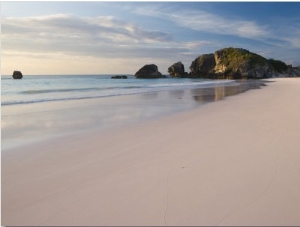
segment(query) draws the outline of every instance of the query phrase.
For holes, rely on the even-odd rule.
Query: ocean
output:
[[[220,100],[227,96],[234,95],[259,86],[257,81],[248,82],[229,80],[185,79],[168,78],[160,79],[137,79],[132,75],[127,75],[129,79],[111,79],[111,75],[60,75],[46,76],[25,76],[20,80],[15,80],[8,76],[1,76],[1,145],[2,151],[18,146],[22,146],[33,143],[74,134],[105,130],[110,128],[124,126],[129,124],[166,116],[198,107],[209,102]]]
[[[9,105],[13,105],[30,103],[47,102],[69,100],[86,99],[137,94],[155,92],[161,91],[183,89],[201,87],[209,87],[219,85],[232,85],[236,84],[235,81],[227,80],[218,81],[201,79],[181,79],[175,78],[153,79],[137,79],[132,75],[127,75],[129,79],[111,79],[111,75],[62,75],[57,75],[53,76],[26,76],[20,80],[15,80],[10,76],[2,76],[1,96],[2,100],[2,106]]]

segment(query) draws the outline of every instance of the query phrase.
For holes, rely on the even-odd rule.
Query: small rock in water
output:
[[[154,64],[149,64],[151,65],[146,65],[144,66],[135,73],[135,77],[138,78],[154,79],[157,78],[165,78],[167,77],[163,75],[158,71],[158,67]]]
[[[14,80],[15,79],[22,79],[23,77],[22,73],[20,72],[22,71],[14,71],[12,76]]]
[[[182,62],[178,62],[174,64],[168,68],[168,71],[171,76],[172,77],[176,77],[183,78],[188,77],[188,73],[186,71],[185,73],[184,64],[183,66]]]
[[[117,76],[112,76],[111,79],[127,79],[128,77],[124,75],[115,75]]]

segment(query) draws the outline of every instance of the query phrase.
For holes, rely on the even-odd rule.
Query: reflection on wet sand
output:
[[[141,97],[148,99],[154,99],[158,97],[158,93],[156,92],[152,92],[154,93],[149,93],[141,94]]]
[[[194,100],[200,103],[203,103],[216,101],[221,100],[228,96],[236,95],[243,92],[247,91],[251,89],[260,89],[262,85],[263,86],[266,86],[267,81],[251,80],[241,80],[236,82],[239,84],[232,86],[217,86],[209,88],[204,88],[194,89],[190,90],[192,96]]]
[[[185,92],[184,90],[172,90],[170,91],[169,92],[169,96],[174,97],[172,98],[180,99],[184,96]]]

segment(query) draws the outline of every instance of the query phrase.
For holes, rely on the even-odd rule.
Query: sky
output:
[[[294,66],[300,66],[300,2],[152,2],[69,2],[54,1],[50,2],[28,1],[12,2],[5,1],[1,3],[1,75],[12,75],[14,70],[21,70],[24,75],[79,74],[133,74],[146,64],[156,64],[162,74],[167,74],[168,67],[180,60],[188,73],[192,60],[203,54],[213,53],[217,50],[228,47],[243,48],[267,58],[271,58],[283,61]]]

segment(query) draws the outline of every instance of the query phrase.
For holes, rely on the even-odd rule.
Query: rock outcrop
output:
[[[185,73],[184,64],[183,66],[182,62],[178,62],[174,64],[168,68],[168,73],[169,73],[171,77],[178,77],[183,78],[188,77],[188,73],[186,71]]]
[[[112,76],[111,79],[125,79],[129,78],[125,75],[114,75],[116,76]]]
[[[201,78],[212,77],[214,74],[214,69],[216,65],[215,59],[213,54],[203,54],[195,59],[191,64],[190,69],[190,77],[203,77]]]
[[[284,72],[282,73],[286,75],[284,76],[291,77],[300,77],[300,67],[296,67],[288,66],[287,70]]]
[[[214,54],[205,54],[200,56],[193,61],[190,67],[190,77],[197,77],[215,79],[236,79],[247,78],[245,79],[256,78],[258,79],[263,78],[268,78],[272,77],[277,74],[273,67],[266,59],[261,56],[244,49],[238,48],[225,48],[215,52]]]
[[[22,79],[23,77],[22,73],[20,72],[22,71],[14,71],[12,76],[14,80],[15,79]]]
[[[138,78],[154,79],[157,78],[165,78],[165,76],[164,76],[158,71],[158,67],[154,64],[149,64],[151,65],[146,65],[144,66],[139,70],[135,73],[135,77]]]
[[[300,77],[300,66],[296,67],[292,67],[292,65],[287,65],[282,61],[271,59],[267,59],[255,53],[253,53],[245,49],[229,47],[215,51],[214,53],[201,55],[192,62],[190,66],[190,73],[186,73],[182,62],[178,62],[172,65],[167,69],[171,77],[186,78],[196,78],[219,79],[259,79],[277,77]],[[149,65],[146,65],[139,70],[135,75],[136,78],[166,78],[158,70],[157,66],[153,64]]]

